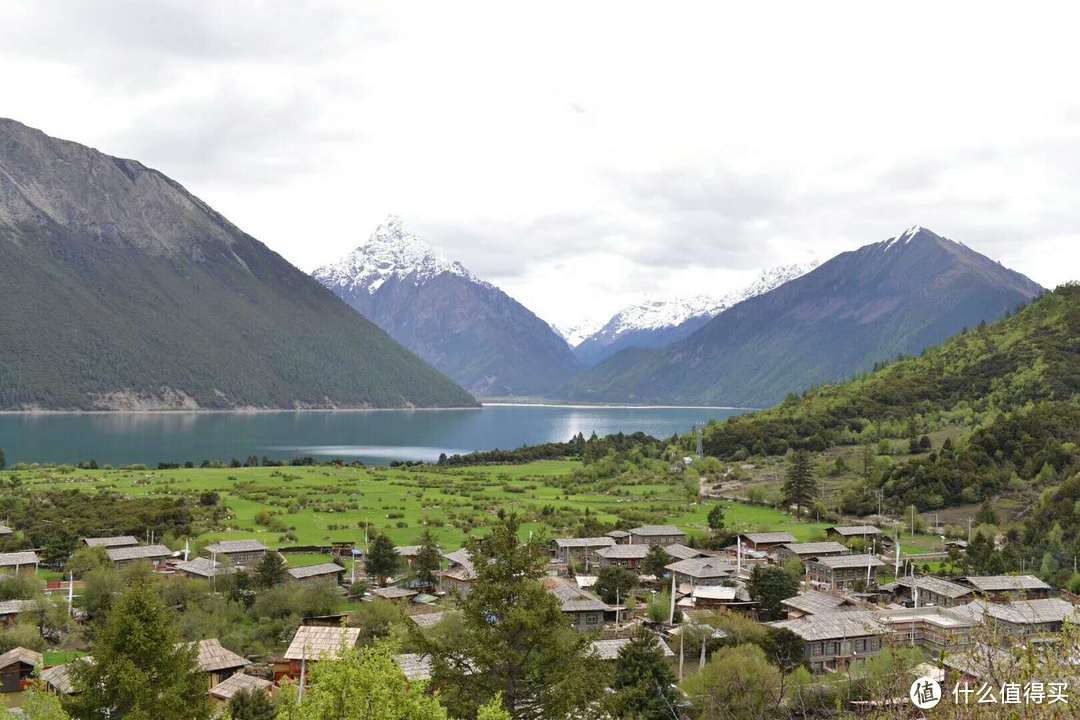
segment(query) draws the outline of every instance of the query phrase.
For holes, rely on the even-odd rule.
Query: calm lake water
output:
[[[360,460],[367,464],[386,464],[393,460],[435,460],[442,451],[449,454],[567,440],[579,432],[605,434],[642,431],[661,438],[689,431],[694,424],[739,414],[741,410],[704,408],[578,407],[520,405],[490,405],[474,410],[271,413],[258,414],[173,413],[52,415],[0,415],[0,447],[6,450],[8,465],[20,462],[74,463],[92,458],[100,464],[123,464],[220,460],[256,455],[284,459],[308,454],[322,459]]]

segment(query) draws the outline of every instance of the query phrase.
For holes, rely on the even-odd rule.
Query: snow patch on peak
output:
[[[315,270],[312,275],[325,286],[353,291],[361,289],[372,295],[389,279],[409,280],[416,285],[424,284],[436,276],[446,273],[457,275],[477,283],[482,282],[457,261],[453,261],[438,253],[414,234],[406,230],[400,217],[391,214],[372,234],[365,243],[338,261]]]
[[[659,330],[678,326],[691,319],[704,316],[713,317],[741,302],[770,291],[813,270],[819,264],[816,260],[806,264],[791,264],[764,270],[752,284],[719,297],[704,295],[667,299],[653,299],[625,308],[610,319],[602,328],[576,343],[567,338],[571,345],[577,345],[585,339],[595,338],[606,345],[625,333],[644,330]]]
[[[552,329],[563,338],[571,347],[575,347],[602,328],[605,324],[605,320],[590,319],[571,325],[559,325],[551,324]]]

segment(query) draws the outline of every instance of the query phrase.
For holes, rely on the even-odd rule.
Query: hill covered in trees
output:
[[[139,409],[472,406],[476,400],[292,265],[244,232],[170,178],[135,161],[116,158],[75,143],[54,138],[11,120],[0,121],[0,409]]]
[[[703,438],[706,454],[735,461],[755,455],[782,455],[792,448],[820,452],[837,445],[864,445],[868,457],[881,442],[905,438],[919,448],[917,455],[872,474],[868,469],[860,483],[844,492],[844,510],[867,513],[876,506],[878,491],[882,491],[886,505],[896,509],[914,505],[921,510],[978,502],[1009,493],[1056,488],[1080,471],[1080,286],[1067,284],[1006,319],[966,331],[917,358],[904,358],[847,383],[822,387],[788,399],[774,409],[733,418],[707,427]],[[928,433],[949,429],[949,438],[937,449],[921,439]]]

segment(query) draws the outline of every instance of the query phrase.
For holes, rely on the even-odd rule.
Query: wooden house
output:
[[[637,572],[649,551],[650,545],[644,544],[616,544],[596,551],[596,555],[599,560],[600,567],[603,568],[617,565]]]
[[[231,564],[214,561],[208,558],[196,557],[190,560],[178,563],[175,567],[175,571],[182,576],[197,579],[210,580],[215,577],[229,574],[235,570]]]
[[[0,575],[36,575],[40,560],[34,551],[29,550],[23,551],[4,553],[0,553]]]
[[[779,547],[785,544],[796,542],[795,538],[787,532],[761,532],[759,533],[746,533],[739,536],[742,544],[742,549],[770,553],[774,551]]]
[[[616,540],[610,537],[578,538],[559,538],[554,540],[555,560],[565,564],[586,564],[596,560],[595,553],[599,550],[616,545]]]
[[[814,557],[825,557],[849,554],[849,549],[840,543],[830,541],[826,542],[788,543],[779,546],[773,551],[778,562],[782,563],[795,556],[802,562]]]
[[[972,588],[978,595],[994,602],[1006,602],[1018,600],[1033,600],[1049,598],[1053,591],[1052,587],[1037,577],[1030,575],[1003,575],[1001,576],[969,576],[959,579],[959,583]]]
[[[451,553],[444,553],[443,557],[448,563],[448,568],[438,573],[437,587],[440,592],[454,592],[463,596],[467,595],[471,590],[477,576],[471,557],[467,549],[463,548]]]
[[[212,689],[220,683],[244,669],[249,663],[245,658],[223,647],[217,638],[202,640],[192,644],[196,647],[197,655],[197,663],[199,670],[207,676],[208,689]]]
[[[0,655],[0,693],[12,693],[19,692],[25,689],[35,669],[41,666],[43,662],[43,654],[21,647],[16,647]]]
[[[889,629],[880,622],[876,612],[854,610],[847,612],[841,612],[818,615],[808,615],[797,619],[768,623],[773,627],[788,629],[803,639],[805,643],[804,658],[811,671],[815,673],[845,670],[852,664],[863,660],[880,652]]]
[[[224,713],[229,703],[236,694],[242,691],[253,693],[262,691],[273,697],[275,689],[274,684],[266,679],[239,672],[232,675],[210,689],[208,693],[214,714],[219,715]]]
[[[826,529],[826,537],[835,540],[842,542],[847,542],[851,540],[858,539],[866,543],[870,543],[881,536],[881,530],[875,526],[865,525],[858,525],[856,526],[833,526]]]
[[[659,545],[664,546],[676,543],[685,543],[687,538],[686,533],[671,525],[658,525],[656,526],[643,526],[632,528],[629,532],[629,544]]]
[[[345,569],[341,566],[335,563],[323,563],[314,565],[288,569],[288,575],[290,579],[299,582],[313,583],[326,580],[331,580],[339,584]]]
[[[139,545],[139,540],[133,536],[129,535],[121,536],[93,537],[87,537],[82,539],[83,545],[88,548],[102,547],[103,548],[112,548],[131,547]]]
[[[111,548],[106,548],[106,553],[110,561],[117,566],[123,566],[146,561],[156,568],[160,567],[173,556],[173,552],[165,545],[152,545]]]
[[[274,663],[274,674],[275,682],[287,676],[298,680],[303,665],[325,659],[337,659],[343,649],[355,647],[359,638],[360,628],[310,626],[302,625],[297,630],[292,641],[282,658]]]
[[[832,589],[843,588],[848,589],[862,585],[869,587],[876,586],[878,568],[887,565],[876,556],[868,554],[818,557],[807,560],[805,564],[806,571],[811,581],[827,586]]]
[[[248,540],[224,540],[206,546],[204,552],[211,554],[212,558],[218,560],[227,560],[235,566],[250,569],[254,568],[268,553],[268,549],[260,542],[256,540],[250,539]]]

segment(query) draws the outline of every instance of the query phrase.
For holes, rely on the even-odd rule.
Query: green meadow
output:
[[[631,483],[596,480],[575,472],[582,465],[575,460],[459,468],[428,466],[402,468],[314,466],[300,467],[205,468],[156,470],[127,468],[86,470],[72,467],[30,467],[1,473],[25,490],[76,489],[88,492],[109,491],[132,496],[183,496],[196,503],[207,493],[216,493],[223,510],[214,522],[200,521],[197,545],[220,539],[257,538],[269,547],[322,546],[337,542],[353,542],[360,546],[373,533],[385,533],[398,545],[417,544],[426,528],[444,548],[459,548],[469,535],[482,535],[498,512],[515,512],[524,517],[523,533],[539,533],[552,537],[571,532],[589,517],[606,524],[675,524],[692,535],[705,536],[710,505],[688,497],[683,483],[665,474],[635,478]],[[800,520],[771,507],[724,501],[727,528],[738,531],[785,530],[801,541],[820,539],[827,524]],[[325,559],[319,554],[292,554],[291,565],[311,564]],[[930,548],[932,538],[918,538],[918,544]]]

